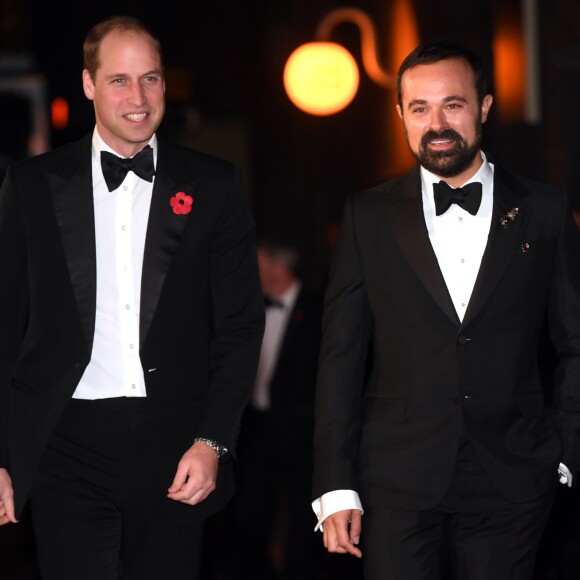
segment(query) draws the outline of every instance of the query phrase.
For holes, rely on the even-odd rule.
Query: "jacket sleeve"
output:
[[[197,435],[211,439],[233,451],[237,441],[242,413],[254,384],[264,325],[264,303],[258,275],[253,221],[247,206],[240,176],[236,170],[218,225],[211,251],[211,291],[213,310],[213,330],[210,346],[210,386],[205,413]]]
[[[346,201],[341,230],[333,258],[324,304],[323,333],[317,384],[314,441],[314,468],[313,497],[317,498],[330,491],[341,489],[357,490],[358,486],[355,472],[360,423],[360,410],[372,325],[360,252],[357,242],[354,198],[350,196]]]
[[[0,323],[0,467],[9,467],[9,461],[7,444],[8,438],[8,408],[11,377],[17,360],[28,316],[28,293],[25,229],[22,213],[13,183],[13,171],[9,168],[0,190]]]
[[[555,416],[561,435],[564,447],[562,461],[576,477],[580,469],[580,233],[565,203],[563,223],[559,238],[553,277],[548,317],[550,332],[559,360],[555,378]]]

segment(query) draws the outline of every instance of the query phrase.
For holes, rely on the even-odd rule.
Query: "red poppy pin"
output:
[[[193,197],[183,192],[177,192],[170,200],[170,204],[172,208],[174,213],[178,215],[184,215],[190,213],[192,208],[193,202]]]

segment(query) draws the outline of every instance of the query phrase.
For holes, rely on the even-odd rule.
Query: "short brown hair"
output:
[[[109,18],[98,23],[90,30],[85,39],[83,47],[84,66],[93,80],[99,65],[99,52],[102,41],[109,34],[113,32],[129,32],[148,35],[151,38],[160,57],[161,62],[163,61],[161,45],[159,39],[139,19],[129,16],[118,15]]]
[[[456,43],[445,41],[434,42],[423,44],[415,48],[404,60],[399,69],[397,77],[397,94],[399,106],[402,106],[402,92],[401,87],[403,74],[408,70],[418,65],[432,64],[443,61],[453,59],[459,59],[464,61],[472,70],[474,77],[475,86],[480,106],[487,92],[487,86],[482,63],[478,55],[470,49],[462,45]]]

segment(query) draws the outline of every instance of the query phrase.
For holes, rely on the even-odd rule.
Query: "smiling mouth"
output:
[[[451,144],[455,142],[453,139],[435,139],[428,141],[429,146],[430,145],[437,146],[447,145]]]
[[[146,119],[148,115],[147,113],[135,113],[133,114],[129,114],[125,115],[125,118],[133,122],[140,122]]]
[[[463,141],[461,135],[454,130],[449,128],[439,131],[435,131],[431,130],[426,132],[421,139],[421,146],[425,149],[429,148],[435,151],[444,151],[451,150],[461,145],[462,141]]]

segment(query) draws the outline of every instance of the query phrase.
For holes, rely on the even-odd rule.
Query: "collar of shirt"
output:
[[[482,201],[479,209],[477,215],[472,217],[486,219],[490,218],[493,206],[493,183],[494,169],[493,164],[489,163],[483,151],[481,151],[482,164],[477,172],[469,179],[462,186],[472,182],[480,181],[482,184]],[[423,167],[420,168],[422,186],[423,206],[426,217],[436,218],[433,188],[433,184],[441,181],[441,177],[435,175]],[[447,211],[452,213],[459,212],[463,215],[469,216],[472,215],[459,206],[454,205]]]
[[[285,310],[289,310],[293,307],[301,287],[300,283],[296,280],[280,297],[276,298],[283,304]]]
[[[93,176],[93,182],[94,192],[103,190],[100,186],[105,184],[100,159],[101,151],[107,151],[120,157],[124,157],[106,144],[99,134],[96,125],[95,127],[92,139],[92,154]],[[154,134],[148,144],[152,149],[155,169],[157,166],[157,149],[158,147],[156,134]],[[105,185],[105,189],[108,194],[108,190]]]

